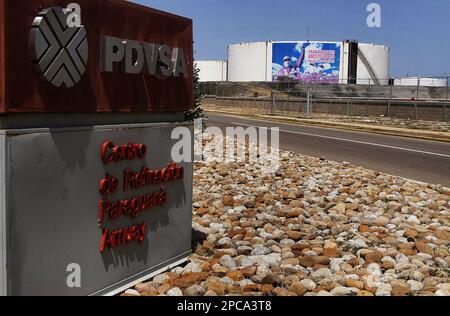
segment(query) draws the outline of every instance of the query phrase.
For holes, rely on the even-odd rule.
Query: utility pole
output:
[[[447,77],[446,94],[446,98],[444,104],[444,113],[443,118],[444,122],[447,122],[447,109],[448,95],[450,82],[450,78],[448,75]]]
[[[415,119],[417,122],[418,118],[418,104],[420,96],[420,84],[421,78],[419,77],[417,77],[417,93],[415,105]]]
[[[391,105],[393,94],[393,85],[390,85],[389,96],[387,112],[387,117],[390,118],[391,114]]]

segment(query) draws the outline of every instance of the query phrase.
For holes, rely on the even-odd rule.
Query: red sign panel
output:
[[[0,0],[0,113],[22,113],[45,112],[49,113],[88,112],[151,112],[184,111],[193,108],[193,40],[191,20],[120,0]],[[74,2],[81,8],[81,23],[84,28],[82,32],[69,31],[58,13]]]

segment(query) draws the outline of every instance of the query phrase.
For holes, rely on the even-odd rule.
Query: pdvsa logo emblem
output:
[[[58,7],[53,7],[42,10],[34,20],[30,36],[30,50],[34,67],[44,80],[56,87],[64,86],[68,88],[72,87],[80,81],[86,70],[88,59],[88,47],[87,34],[85,28],[81,23],[80,15],[74,15],[73,11],[69,8],[65,9]],[[79,23],[73,22],[73,17],[79,21]]]

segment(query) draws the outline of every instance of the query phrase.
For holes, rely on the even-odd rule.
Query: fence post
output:
[[[310,106],[310,98],[311,88],[312,87],[308,86],[307,91],[307,99],[306,112],[307,110],[306,116],[308,120],[311,116],[310,109],[311,111]]]
[[[390,118],[391,112],[391,104],[393,93],[393,85],[390,85],[389,96],[387,110],[387,117]]]
[[[300,95],[299,100],[299,115],[303,114],[302,113],[302,92],[299,92],[299,97]]]
[[[275,105],[275,95],[273,90],[272,89],[271,94],[272,101],[270,109],[270,114],[273,114],[274,113]]]
[[[443,107],[443,122],[447,122],[447,104],[448,103],[444,102]]]
[[[288,87],[287,92],[287,106],[285,110],[287,115],[289,113],[290,99],[290,91]]]
[[[366,117],[370,116],[369,115],[369,103],[371,95],[370,90],[367,96],[366,103]]]
[[[420,77],[418,77],[417,92],[416,100],[415,105],[415,119],[417,122],[418,118],[418,105],[420,94]]]
[[[350,94],[350,116],[353,116],[354,114],[354,95],[355,95],[353,91],[351,91]]]
[[[448,101],[449,92],[450,78],[450,77],[447,76],[447,80],[446,91],[446,101]]]
[[[446,101],[444,103],[444,117],[443,115],[444,122],[447,122],[447,110],[448,94],[450,81],[449,83],[450,76],[449,78],[447,75],[446,95]]]

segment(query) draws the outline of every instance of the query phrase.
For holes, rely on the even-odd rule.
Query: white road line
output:
[[[292,131],[280,129],[280,132],[286,133],[290,133],[300,135],[315,137],[334,140],[347,142],[367,145],[386,148],[398,150],[411,152],[442,157],[446,158],[450,158],[450,155],[424,151],[407,148],[393,146],[381,144],[360,141],[342,138],[314,134],[299,132]],[[258,126],[239,123],[235,122],[231,122],[231,124],[240,126],[249,127],[258,127]]]

